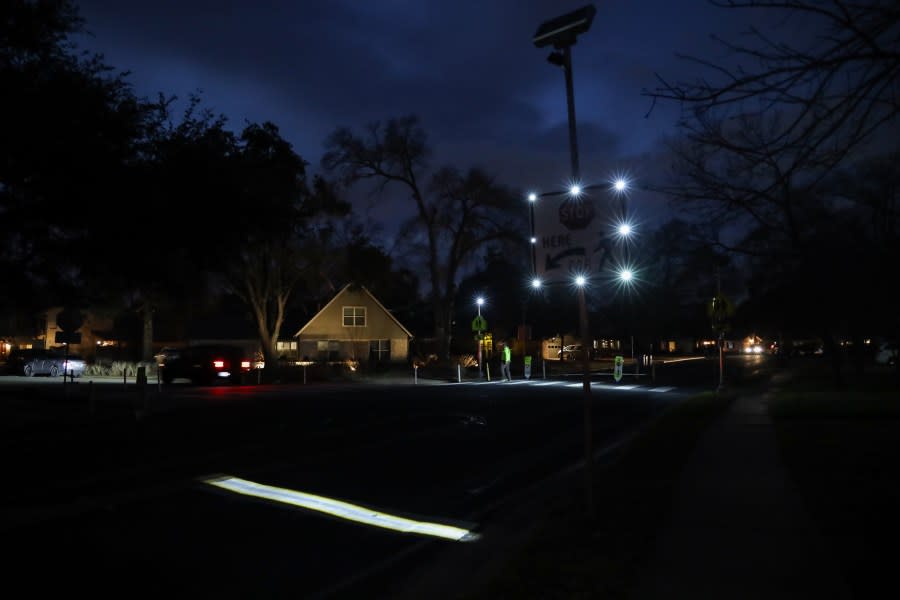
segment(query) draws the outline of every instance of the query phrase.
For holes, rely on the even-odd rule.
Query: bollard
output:
[[[656,370],[656,365],[652,363],[651,364],[651,381],[655,382],[656,380],[655,372]]]
[[[127,388],[127,367],[123,367],[123,389]]]
[[[305,385],[307,382],[307,377],[306,373],[307,365],[304,364],[303,367],[303,384]]]
[[[489,381],[491,380],[490,376],[490,372],[489,363],[485,363],[487,364],[485,365],[486,369],[487,381]]]
[[[417,384],[417,375],[418,365],[414,365],[414,384]]]
[[[459,364],[457,365],[458,371],[458,383],[461,383],[461,365]]]
[[[546,369],[546,362],[543,358],[542,361],[542,365],[543,379],[547,380]]]
[[[148,396],[146,388],[147,381],[146,370],[146,366],[139,366],[136,375],[136,384],[138,388],[138,394],[141,406],[145,414],[148,410]]]

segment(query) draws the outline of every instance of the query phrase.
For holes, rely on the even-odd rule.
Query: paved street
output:
[[[424,536],[359,524],[316,510],[236,494],[204,483],[209,477],[227,475],[281,489],[283,497],[297,492],[353,503],[359,510],[473,531],[474,541],[433,543],[477,543],[477,533],[491,513],[519,491],[583,459],[583,387],[574,378],[381,385],[347,384],[226,387],[151,387],[142,399],[133,385],[81,382],[64,391],[59,381],[20,382],[6,377],[0,385],[5,410],[29,408],[33,417],[18,428],[6,419],[4,467],[9,484],[0,519],[5,539],[19,550],[12,573],[36,589],[57,584],[57,579],[33,578],[51,564],[75,589],[116,591],[121,576],[147,575],[145,586],[159,594],[174,588],[216,595],[314,596],[375,572],[424,544]],[[699,387],[600,378],[592,383],[594,449],[599,453]],[[712,373],[710,360],[680,367],[683,379],[706,382]]]

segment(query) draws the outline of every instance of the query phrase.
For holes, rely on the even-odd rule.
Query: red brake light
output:
[[[218,369],[222,369],[225,365],[225,361],[217,359],[213,361],[213,366]]]

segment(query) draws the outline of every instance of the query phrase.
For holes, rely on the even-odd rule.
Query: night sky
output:
[[[587,2],[432,0],[239,1],[163,0],[137,3],[114,0],[83,0],[78,4],[89,35],[75,38],[80,48],[102,53],[110,66],[131,72],[129,79],[139,95],[155,97],[158,92],[183,97],[200,90],[206,106],[227,116],[231,127],[238,131],[246,121],[273,121],[316,174],[326,136],[339,125],[358,129],[372,121],[413,113],[420,116],[434,150],[434,165],[483,166],[505,184],[524,190],[560,189],[570,176],[564,71],[546,61],[550,48],[536,49],[531,40],[540,22],[584,6]],[[660,178],[669,164],[659,137],[672,132],[679,112],[677,105],[657,105],[648,117],[651,101],[640,93],[656,85],[656,72],[670,79],[691,78],[700,72],[676,53],[716,58],[723,52],[710,38],[711,33],[735,37],[752,13],[715,8],[703,0],[608,0],[594,3],[597,13],[591,28],[572,49],[581,172],[586,184],[604,181],[615,172],[627,172],[640,187]],[[631,204],[640,219],[653,221],[668,216],[663,200],[638,189]],[[392,229],[383,205],[370,211],[369,217]],[[371,206],[359,189],[351,194],[361,211]],[[409,205],[400,197],[389,201]]]

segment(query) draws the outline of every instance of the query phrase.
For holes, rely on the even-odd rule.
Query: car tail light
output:
[[[246,360],[242,361],[241,362],[241,368],[249,370],[251,366],[251,365],[250,361]]]
[[[218,359],[213,361],[213,364],[214,368],[220,369],[224,368],[225,364],[225,360],[223,360]]]

